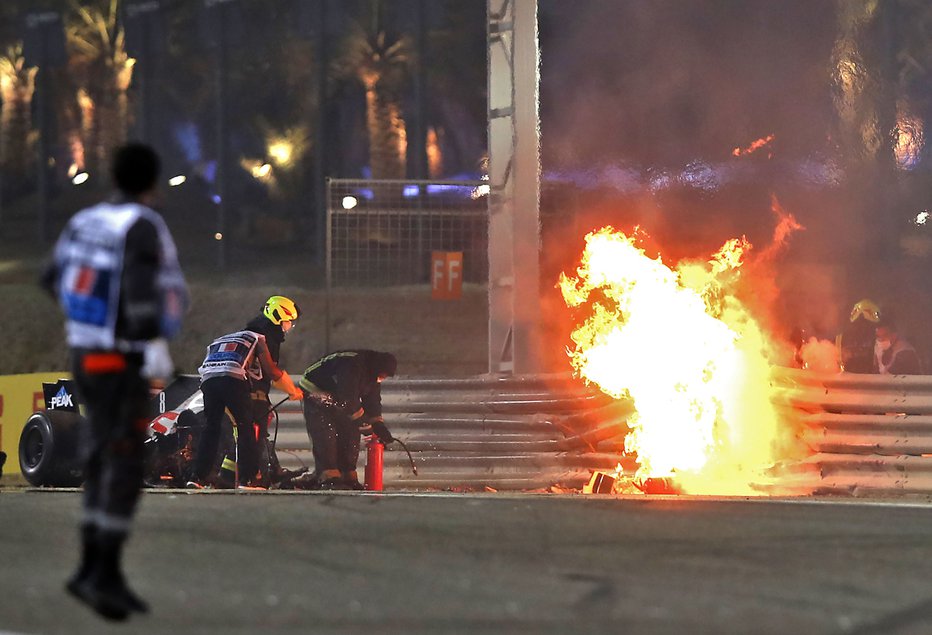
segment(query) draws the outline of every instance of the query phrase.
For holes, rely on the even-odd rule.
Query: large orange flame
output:
[[[577,276],[561,275],[560,286],[566,305],[586,310],[588,316],[571,334],[575,347],[569,351],[574,371],[613,397],[632,399],[637,412],[629,421],[630,430],[625,443],[626,452],[635,454],[639,465],[635,479],[669,478],[685,493],[743,495],[761,493],[757,486],[767,481],[766,471],[778,458],[779,420],[771,399],[771,344],[766,333],[735,294],[743,260],[751,246],[744,238],[730,240],[706,262],[682,262],[674,268],[647,256],[633,237],[607,227],[589,234]]]

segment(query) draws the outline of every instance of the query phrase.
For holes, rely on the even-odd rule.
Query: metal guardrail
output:
[[[391,444],[384,454],[384,483],[387,488],[497,489],[534,489],[552,486],[578,487],[588,480],[592,469],[613,469],[619,463],[628,416],[632,411],[630,402],[613,400],[564,375],[511,378],[477,377],[462,379],[430,379],[394,378],[382,383],[382,400],[387,424],[395,436],[406,442],[418,467],[418,476],[411,474],[406,453]],[[312,464],[312,457],[299,402],[287,402],[279,408],[278,454],[286,468]],[[621,461],[626,470],[633,472],[635,465],[628,459]],[[360,470],[365,463],[365,452],[360,453]]]
[[[851,374],[822,374],[782,368],[776,378],[786,389],[785,400],[800,416],[802,440],[814,453],[794,468],[803,480],[811,482],[814,492],[870,496],[932,492],[932,376],[891,376]]]
[[[638,466],[624,452],[624,439],[633,404],[626,400],[614,400],[565,374],[527,377],[484,376],[461,379],[392,378],[381,384],[386,421],[393,434],[409,445],[420,475],[411,475],[406,454],[397,446],[386,447],[384,484],[389,488],[491,489],[537,489],[551,486],[580,487],[595,469],[613,469],[620,463],[625,473],[632,476]],[[932,376],[829,375],[791,369],[775,371],[776,400],[785,413],[787,425],[797,426],[800,441],[809,448],[808,458],[774,467],[781,481],[775,492],[818,493],[870,496],[932,493]],[[292,468],[313,463],[300,402],[285,402],[279,409],[278,451],[284,465]],[[366,462],[362,451],[360,469]]]

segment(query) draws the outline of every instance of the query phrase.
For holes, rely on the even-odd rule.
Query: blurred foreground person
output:
[[[121,570],[121,550],[127,538],[143,481],[146,410],[149,393],[148,379],[166,379],[174,372],[166,339],[178,333],[188,297],[174,242],[161,216],[151,209],[160,168],[159,159],[150,147],[132,143],[116,150],[111,173],[118,193],[114,199],[79,212],[71,219],[58,240],[52,262],[42,278],[43,286],[57,298],[65,314],[67,341],[71,350],[73,375],[90,423],[82,450],[86,461],[81,529],[82,554],[80,565],[66,585],[67,591],[108,619],[123,620],[133,611],[144,613],[149,609],[127,586]]]
[[[875,372],[888,375],[921,374],[922,370],[918,354],[912,345],[899,334],[895,324],[891,318],[883,317],[876,326],[875,358]]]
[[[253,381],[251,394],[253,418],[257,429],[260,483],[266,486],[278,482],[292,474],[282,469],[274,448],[268,437],[268,424],[272,416],[269,394],[271,386],[271,376],[265,375],[259,379]],[[300,316],[300,307],[291,299],[285,296],[275,295],[268,299],[258,315],[247,323],[246,330],[264,335],[271,359],[277,366],[280,362],[280,349],[287,335],[294,327]]]
[[[281,370],[271,357],[266,337],[262,334],[249,329],[220,336],[208,346],[205,358],[198,370],[204,402],[205,427],[200,437],[194,459],[193,472],[188,483],[190,487],[199,488],[222,485],[211,471],[216,458],[224,414],[228,414],[232,422],[237,455],[234,468],[237,472],[236,485],[241,478],[246,485],[255,484],[258,472],[257,440],[255,435],[253,405],[251,394],[253,383],[268,377],[271,384],[288,394],[292,400],[300,400],[304,395],[293,383],[289,375]]]
[[[842,333],[837,336],[836,343],[839,353],[842,370],[852,373],[869,373],[876,372],[874,358],[875,330],[880,318],[880,310],[878,305],[869,299],[862,299],[853,305],[849,317],[849,321],[843,328]]]
[[[381,404],[380,383],[388,377],[394,376],[397,368],[396,358],[391,353],[368,350],[337,351],[322,358],[306,369],[299,383],[304,392],[304,415],[307,429],[312,445],[315,467],[313,476],[295,483],[309,488],[330,489],[365,489],[358,479],[356,469],[362,432],[374,434],[384,445],[394,440],[384,423]]]

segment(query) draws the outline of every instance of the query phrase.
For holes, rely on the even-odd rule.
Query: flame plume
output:
[[[638,466],[635,481],[657,478],[671,479],[678,489],[691,494],[760,494],[756,487],[767,480],[766,471],[778,458],[781,431],[771,397],[771,341],[734,291],[741,276],[743,262],[752,245],[744,238],[730,240],[706,262],[684,262],[671,269],[660,258],[652,259],[637,244],[639,235],[628,236],[609,226],[589,234],[576,277],[562,274],[559,284],[566,304],[589,315],[572,333],[573,349],[568,351],[575,372],[611,396],[632,399],[637,412],[628,422],[631,429],[625,441],[626,452],[636,455]]]

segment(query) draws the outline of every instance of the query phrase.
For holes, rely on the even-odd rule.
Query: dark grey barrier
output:
[[[786,390],[781,398],[798,416],[801,427],[801,439],[811,448],[812,456],[796,465],[795,471],[801,482],[809,482],[814,491],[865,496],[895,495],[932,492],[932,376],[890,376],[843,373],[823,374],[782,368],[777,375],[777,383]]]
[[[551,486],[580,487],[595,469],[613,469],[620,461],[631,403],[614,400],[565,375],[502,378],[487,376],[458,379],[395,378],[381,384],[386,423],[394,435],[406,443],[418,468],[418,476],[412,475],[407,455],[397,443],[389,446],[384,453],[384,481],[386,488],[495,489],[536,489]],[[280,426],[277,447],[285,467],[313,464],[300,403],[287,402],[279,408]],[[634,465],[627,459],[622,467],[633,473]],[[365,465],[365,451],[361,452],[360,469]]]

